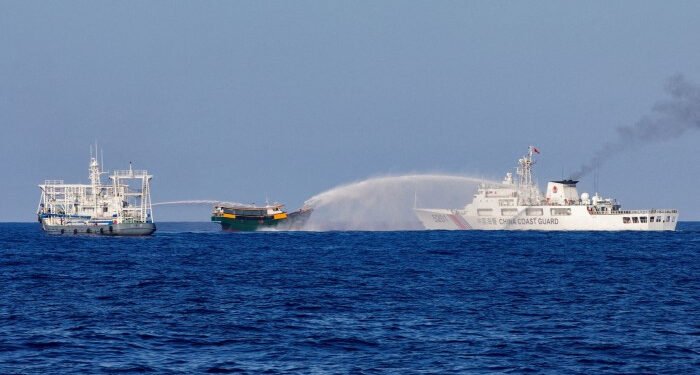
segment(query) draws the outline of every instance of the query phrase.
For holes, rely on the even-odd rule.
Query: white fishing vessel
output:
[[[544,230],[553,231],[566,230],[597,231],[601,230],[612,231],[632,230],[647,231],[675,230],[678,218],[678,210],[672,209],[623,210],[618,202],[614,199],[602,197],[596,193],[592,197],[587,193],[583,193],[579,196],[576,186],[578,181],[570,180],[548,181],[546,193],[542,194],[533,180],[532,169],[535,162],[532,156],[540,151],[531,145],[526,155],[519,159],[517,173],[518,178],[515,182],[512,173],[507,173],[503,181],[497,184],[480,184],[472,202],[461,209],[415,208],[415,213],[425,228],[432,230]]]
[[[150,235],[157,229],[153,221],[150,193],[150,183],[152,176],[145,170],[133,170],[130,162],[129,170],[116,170],[109,176],[109,184],[103,184],[101,176],[107,173],[102,171],[96,156],[97,152],[95,147],[95,155],[91,155],[89,170],[90,184],[65,184],[63,180],[47,180],[39,186],[42,193],[37,211],[38,219],[45,231],[58,234],[128,235],[134,236]]]

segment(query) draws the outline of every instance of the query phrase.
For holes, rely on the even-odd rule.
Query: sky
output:
[[[298,208],[307,198],[335,186],[375,176],[415,173],[448,173],[499,179],[532,144],[541,150],[535,172],[539,185],[568,175],[589,161],[599,147],[618,136],[617,128],[635,124],[666,96],[663,85],[676,73],[700,85],[700,2],[692,1],[351,1],[64,1],[0,1],[0,221],[33,221],[40,194],[37,184],[49,179],[88,183],[89,146],[96,141],[104,151],[105,169],[143,168],[153,172],[152,201],[207,199],[262,203],[267,198]],[[700,220],[699,131],[689,131],[677,138],[635,145],[598,168],[598,188],[603,195],[617,198],[627,208],[679,208],[681,220]],[[156,220],[208,220],[209,207],[157,207]],[[593,192],[593,177],[583,176],[578,190]]]

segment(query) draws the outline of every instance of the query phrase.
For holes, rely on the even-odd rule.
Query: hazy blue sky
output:
[[[617,136],[616,127],[636,123],[663,96],[666,78],[680,72],[691,82],[700,83],[700,1],[464,2],[436,1],[279,1],[275,2],[209,1],[176,2],[154,1],[0,1],[0,221],[32,221],[40,193],[36,185],[46,179],[87,182],[88,145],[97,139],[104,148],[106,168],[124,168],[130,160],[154,173],[153,200],[208,199],[263,202],[266,196],[295,208],[314,194],[338,184],[384,174],[439,171],[499,178],[532,143],[543,151],[536,173],[540,183],[569,173],[588,161],[598,145]],[[681,209],[681,220],[700,220],[699,132],[689,132],[680,139],[645,145],[618,156],[600,168],[600,190],[631,208],[668,207]],[[159,220],[192,219],[209,211],[164,208],[155,213]],[[590,175],[580,185],[583,190],[593,190]]]

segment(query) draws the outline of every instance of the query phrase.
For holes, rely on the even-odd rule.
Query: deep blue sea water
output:
[[[222,233],[210,224],[161,224],[153,238],[128,238],[53,236],[42,233],[37,224],[0,224],[0,373],[144,372],[183,373],[394,373],[401,374],[424,373],[700,373],[700,223],[684,223],[677,232],[618,233],[512,232],[426,232]]]

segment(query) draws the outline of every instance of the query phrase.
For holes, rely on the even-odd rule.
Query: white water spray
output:
[[[486,179],[460,175],[430,174],[412,174],[406,175],[376,177],[357,182],[338,186],[318,194],[306,200],[305,205],[315,209],[304,229],[320,231],[331,230],[414,230],[423,228],[413,213],[413,207],[434,207],[453,208],[462,207],[472,199],[472,195],[480,183],[495,183]],[[180,200],[153,203],[153,206],[183,205],[206,206],[221,204],[251,206],[246,204],[216,200]]]
[[[422,229],[422,226],[413,213],[414,206],[425,207],[445,207],[449,208],[462,207],[469,202],[479,183],[492,182],[482,178],[457,175],[427,174],[413,174],[407,175],[377,177],[336,187],[309,198],[305,204],[315,209],[306,228],[310,230],[407,230]]]
[[[213,206],[219,205],[252,207],[252,205],[226,201],[209,199],[193,199],[191,200],[180,200],[156,202],[151,205],[155,207],[158,206],[158,217],[162,218],[167,217],[166,221],[187,221],[194,222],[207,220],[210,218]]]
[[[154,203],[153,202],[152,206],[173,205],[216,205],[220,204],[225,205],[235,205],[239,206],[252,207],[252,205],[239,203],[235,202],[228,202],[217,200],[181,200],[179,201],[170,201]]]

